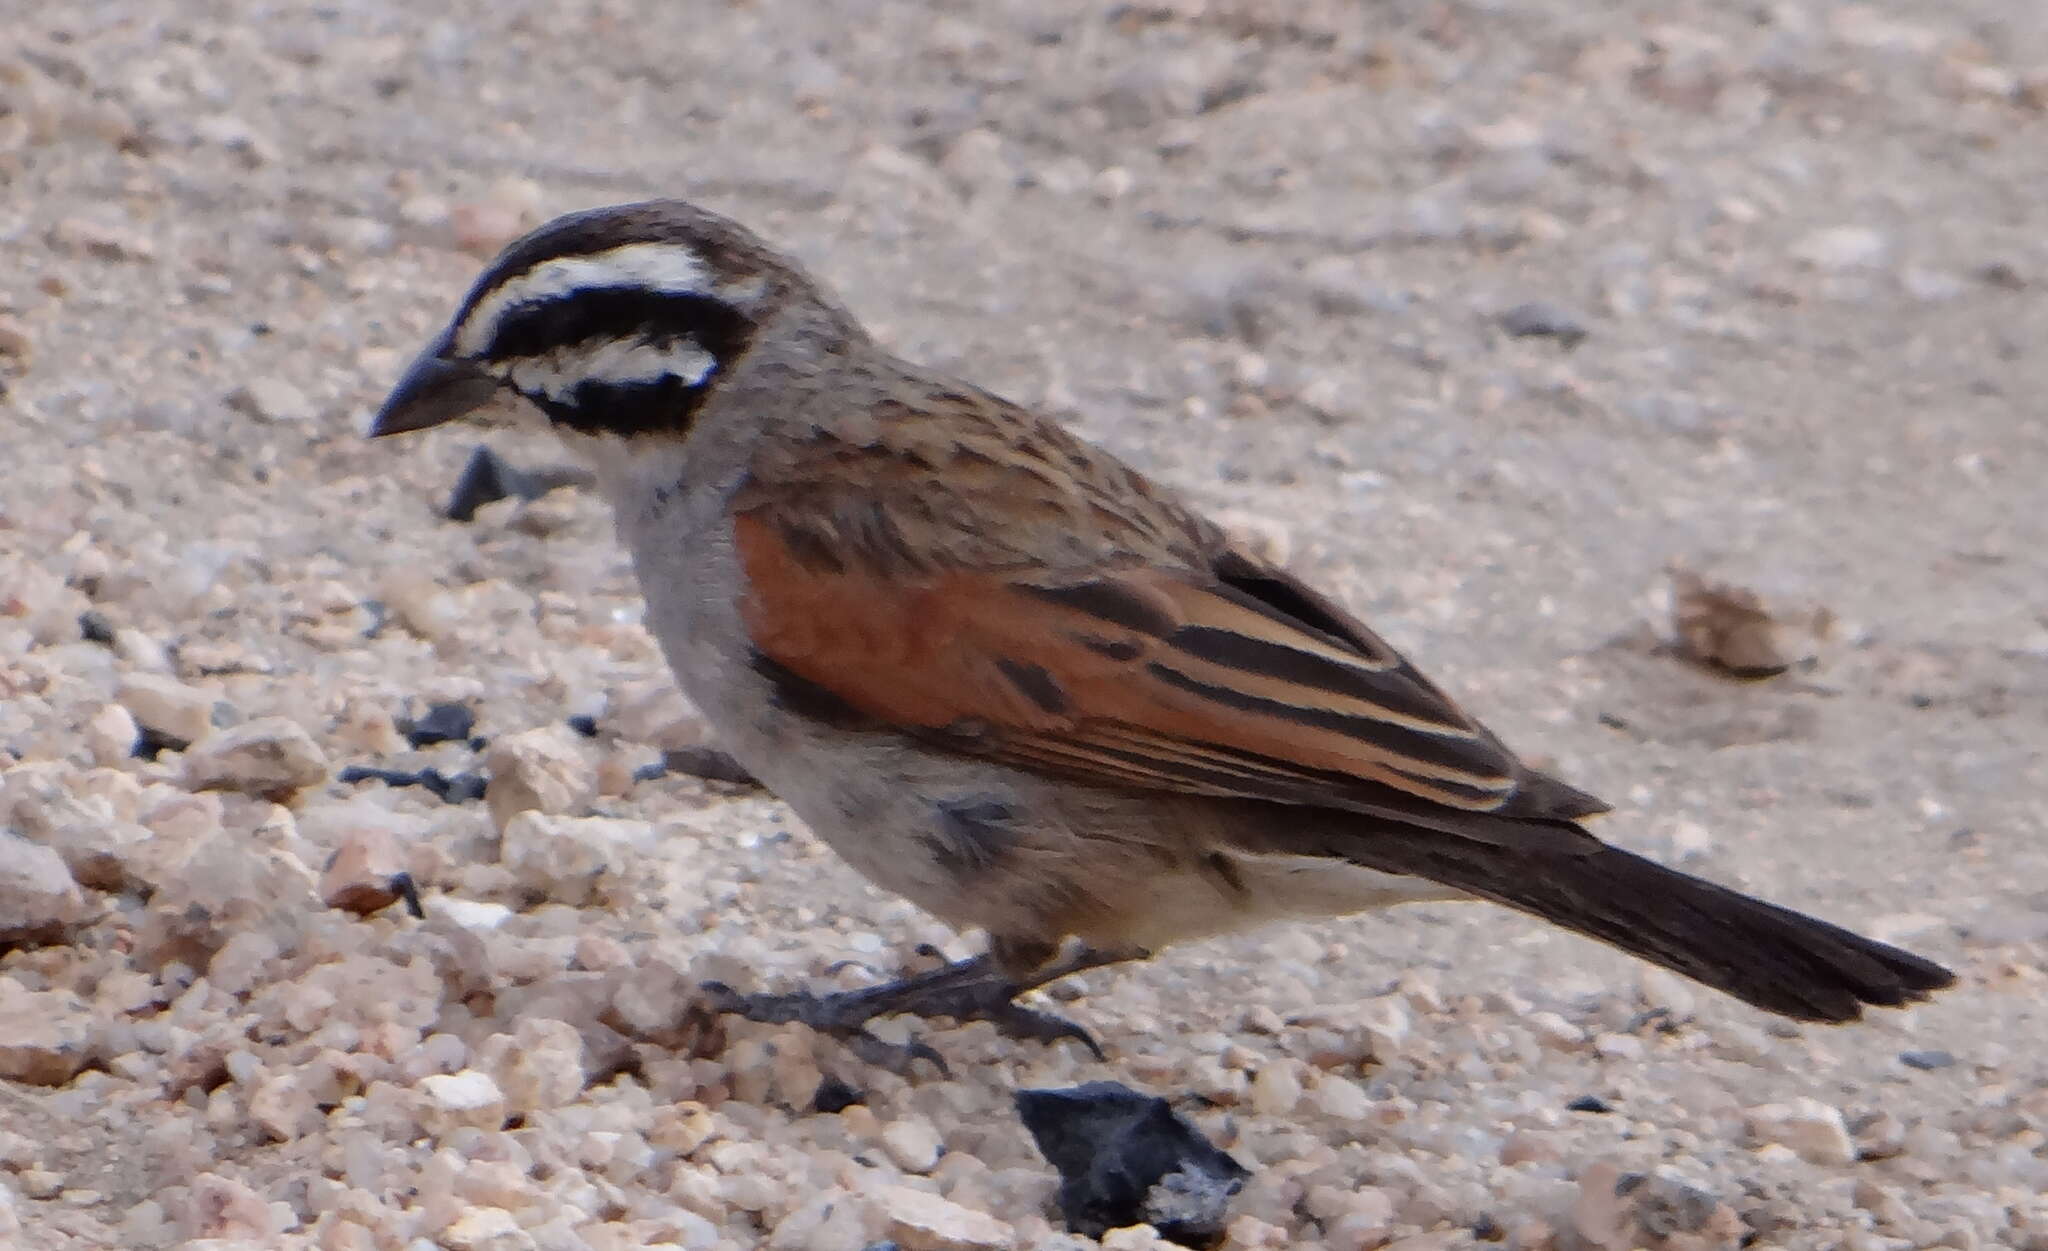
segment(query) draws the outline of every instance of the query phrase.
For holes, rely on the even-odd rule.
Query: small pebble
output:
[[[1567,349],[1577,347],[1589,334],[1582,320],[1575,314],[1548,302],[1532,301],[1513,306],[1499,315],[1499,325],[1513,337],[1554,337]]]
[[[1255,1111],[1264,1116],[1283,1117],[1292,1113],[1302,1094],[1302,1084],[1295,1070],[1295,1062],[1281,1061],[1265,1066],[1253,1080],[1251,1086],[1251,1102]]]
[[[330,771],[325,754],[300,724],[285,717],[265,717],[212,734],[190,746],[184,759],[185,784],[193,790],[230,790],[275,799],[287,797],[296,791],[325,781]]]
[[[91,1057],[92,1019],[84,1002],[62,990],[30,991],[7,979],[0,979],[0,1079],[36,1086],[52,1087],[63,1085],[77,1075]]]
[[[502,1121],[506,1098],[499,1086],[488,1074],[471,1069],[466,1069],[456,1073],[431,1075],[421,1080],[419,1087],[434,1109],[442,1113],[441,1123],[472,1125],[482,1128],[497,1128]]]
[[[316,408],[300,388],[286,379],[275,377],[258,377],[239,386],[225,397],[226,407],[251,417],[270,422],[295,422],[308,420],[316,415]]]
[[[534,1239],[523,1229],[514,1213],[498,1207],[475,1207],[464,1211],[458,1219],[440,1231],[435,1242],[454,1251],[522,1251],[537,1245]]]
[[[88,721],[84,728],[85,744],[95,763],[104,767],[115,767],[135,755],[141,731],[132,713],[120,703],[109,703],[100,708]]]
[[[97,913],[98,908],[89,907],[63,858],[54,849],[29,841],[8,829],[0,828],[0,943],[59,941],[68,928]]]
[[[812,1101],[812,1111],[823,1114],[834,1114],[864,1102],[866,1097],[863,1092],[835,1076],[827,1075],[816,1088]]]
[[[346,836],[323,869],[318,890],[325,905],[367,916],[403,898],[409,879],[402,879],[404,865],[396,842],[389,831],[381,829],[357,829]]]
[[[1789,1102],[1762,1105],[1749,1110],[1748,1119],[1751,1137],[1760,1144],[1781,1144],[1811,1163],[1838,1166],[1853,1163],[1858,1156],[1840,1110],[1813,1098],[1803,1096]]]
[[[379,781],[390,786],[420,786],[444,802],[454,804],[470,802],[483,798],[489,781],[484,774],[469,772],[445,775],[437,769],[427,768],[416,772],[349,765],[337,773],[336,780],[346,785],[366,781]]]
[[[881,1142],[890,1159],[906,1172],[919,1174],[929,1172],[938,1162],[942,1148],[940,1137],[930,1123],[921,1119],[907,1119],[890,1122],[882,1131]]]
[[[905,1251],[1000,1251],[1011,1246],[1014,1233],[1012,1226],[986,1213],[979,1212],[930,1193],[903,1185],[879,1187],[871,1196],[886,1224],[887,1235]]]
[[[208,736],[214,728],[215,696],[167,676],[149,673],[138,673],[125,676],[115,692],[116,701],[123,705],[142,728],[182,747]]]
[[[1068,1229],[1095,1238],[1106,1230],[1143,1222],[1160,1225],[1169,1236],[1198,1245],[1211,1241],[1227,1224],[1229,1200],[1239,1191],[1249,1171],[1174,1112],[1166,1101],[1106,1080],[1062,1090],[1021,1090],[1014,1097],[1021,1118],[1041,1152],[1060,1174],[1059,1206]]]
[[[653,830],[646,823],[606,818],[573,818],[531,810],[518,813],[504,825],[499,859],[523,887],[558,903],[575,906],[601,898],[603,891],[633,868],[640,854],[654,843]]]
[[[475,713],[465,704],[445,702],[432,704],[419,718],[400,721],[397,727],[412,748],[418,749],[442,742],[467,740],[474,733]]]
[[[576,746],[577,741],[565,727],[548,726],[498,738],[491,745],[483,765],[489,780],[484,797],[494,825],[503,834],[514,817],[529,811],[553,816],[571,813],[595,795],[594,772]]]
[[[155,259],[156,248],[149,238],[125,227],[115,226],[82,217],[71,217],[60,220],[49,231],[49,241],[57,249],[82,255],[96,260],[146,262]]]
[[[1860,226],[1839,226],[1815,230],[1800,238],[1791,249],[1793,258],[1818,270],[1833,272],[1874,267],[1883,262],[1890,248],[1885,236],[1877,230]]]
[[[33,363],[35,352],[35,340],[24,322],[12,315],[0,314],[0,357],[5,357],[15,370],[25,370]]]

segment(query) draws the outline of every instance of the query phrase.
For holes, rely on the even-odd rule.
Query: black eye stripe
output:
[[[586,434],[609,434],[623,436],[659,432],[678,436],[688,431],[716,376],[716,369],[701,383],[693,385],[673,375],[652,381],[629,383],[581,382],[560,399],[538,394],[527,395],[555,424]]]
[[[578,289],[553,297],[512,306],[500,317],[481,359],[505,362],[541,356],[551,350],[600,340],[655,341],[690,338],[706,350],[720,366],[743,354],[754,328],[749,320],[729,304],[711,296],[627,286]]]

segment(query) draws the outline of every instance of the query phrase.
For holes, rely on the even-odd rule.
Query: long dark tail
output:
[[[1478,844],[1432,832],[1374,829],[1325,842],[1323,849],[1370,868],[1421,876],[1534,915],[1627,951],[1767,1010],[1802,1020],[1841,1022],[1860,1018],[1864,1004],[1899,1007],[1953,984],[1953,974],[1931,961],[1831,924],[1748,896],[1610,846],[1582,853]]]

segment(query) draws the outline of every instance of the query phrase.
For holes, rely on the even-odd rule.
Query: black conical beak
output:
[[[454,420],[490,402],[502,385],[473,362],[444,356],[447,346],[445,338],[432,345],[411,364],[383,404],[369,428],[368,435],[375,437],[429,428]]]

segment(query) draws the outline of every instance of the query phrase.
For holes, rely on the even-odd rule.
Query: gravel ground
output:
[[[1254,1173],[1232,1208],[1229,1248],[2048,1248],[2048,821],[2048,438],[2038,398],[2048,392],[2048,29],[2034,0],[1726,5],[1696,0],[1168,0],[1132,5],[802,0],[290,5],[84,0],[0,21],[0,1062],[0,1244],[32,1248],[863,1248],[1086,1247],[1059,1229],[1054,1179],[1010,1107],[1014,1090],[1112,1078],[1161,1095]],[[1584,942],[1494,910],[1438,906],[1212,942],[1056,989],[1111,1057],[1004,1042],[981,1026],[930,1032],[957,1078],[879,1073],[798,1027],[676,1025],[696,979],[856,984],[959,937],[868,889],[760,792],[642,768],[702,737],[662,671],[600,503],[575,489],[485,506],[467,526],[436,516],[478,432],[367,445],[359,424],[490,251],[546,214],[654,194],[684,194],[743,219],[809,259],[887,342],[1068,419],[1203,501],[1360,609],[1526,753],[1619,805],[1607,836],[1950,961],[1963,983],[1933,1004],[1845,1029],[1790,1028]],[[1671,564],[1763,592],[1804,664],[1764,683],[1731,683],[1669,654]],[[556,459],[544,434],[490,436],[515,466]],[[420,883],[424,921],[376,888],[399,868]],[[341,780],[349,766],[434,774],[431,787]],[[475,717],[423,746],[443,702]],[[1153,1246],[1140,1226],[1101,1245]]]

